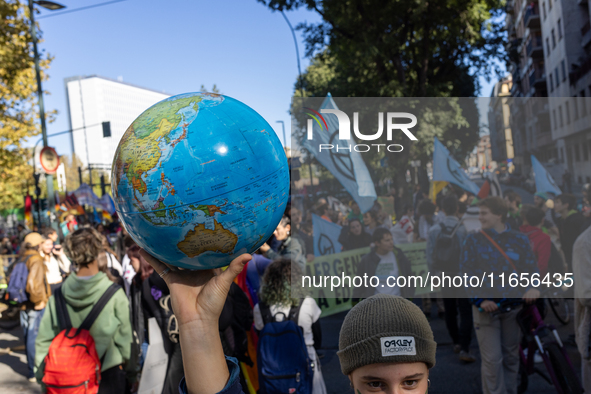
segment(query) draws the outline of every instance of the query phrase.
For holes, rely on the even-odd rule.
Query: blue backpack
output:
[[[270,313],[269,307],[264,303],[260,301],[259,306],[265,325],[259,336],[257,355],[260,394],[274,394],[278,393],[293,394],[311,394],[313,385],[313,364],[310,360],[301,328],[296,324],[302,302],[296,308],[292,307],[287,317],[281,322],[276,322],[276,317],[280,312],[274,316]]]
[[[28,255],[22,260],[16,262],[11,273],[7,291],[8,302],[12,304],[21,304],[29,300],[26,291],[27,280],[29,272],[26,263],[32,255]]]

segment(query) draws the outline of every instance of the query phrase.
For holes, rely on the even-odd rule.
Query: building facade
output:
[[[509,68],[513,83],[509,102],[511,114],[510,121],[514,146],[514,162],[519,172],[527,176],[531,168],[530,155],[534,155],[541,161],[550,165],[558,164],[569,171],[575,184],[591,183],[591,21],[588,0],[507,0],[506,26],[508,33],[507,48],[510,60]],[[555,179],[560,184],[562,179]]]
[[[515,154],[514,149],[513,135],[510,122],[510,108],[509,101],[511,100],[512,78],[510,74],[494,85],[489,103],[488,114],[488,122],[490,134],[491,150],[492,159],[501,165],[505,164],[511,172],[513,171]]]
[[[72,133],[72,142],[75,154],[82,162],[85,168],[90,163],[93,167],[107,168],[111,166],[117,146],[124,133],[133,121],[144,111],[152,105],[170,96],[166,94],[98,76],[87,76],[85,77],[74,77],[65,79],[70,126]],[[103,136],[102,122],[110,122],[111,137]]]
[[[540,0],[542,33],[547,48],[546,53],[545,69],[548,76],[547,84],[548,88],[552,139],[555,143],[555,151],[554,157],[568,168],[574,183],[582,184],[591,182],[591,162],[589,157],[591,149],[591,103],[589,99],[591,95],[591,44],[590,11],[587,0]]]

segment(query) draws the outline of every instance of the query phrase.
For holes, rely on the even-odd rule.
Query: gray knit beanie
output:
[[[340,333],[338,355],[343,375],[347,375],[358,368],[375,363],[403,363],[424,362],[429,369],[435,365],[436,345],[430,325],[422,311],[414,303],[401,297],[379,294],[362,301],[351,309],[345,318]]]

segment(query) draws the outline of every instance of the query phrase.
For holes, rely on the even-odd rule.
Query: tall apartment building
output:
[[[120,139],[129,126],[141,113],[152,105],[170,96],[169,95],[118,81],[98,76],[88,76],[84,77],[73,77],[65,79],[68,109],[70,122],[70,129],[74,130],[72,136],[75,154],[82,162],[85,167],[89,164],[101,166],[110,166]],[[102,122],[110,122],[111,137],[103,137]]]
[[[554,148],[551,131],[549,127],[547,101],[539,98],[547,97],[547,91],[544,48],[539,6],[537,1],[525,0],[507,0],[506,24],[508,32],[508,42],[507,47],[511,61],[509,68],[512,75],[512,81],[511,96],[516,99],[510,100],[511,112],[511,125],[515,157],[514,162],[517,171],[527,175],[531,167],[530,155],[533,154],[543,161],[551,157],[551,153]]]
[[[530,153],[543,162],[561,163],[571,172],[573,181],[580,184],[591,182],[591,65],[591,17],[588,0],[508,0],[506,22],[508,37],[507,47],[510,59],[509,69],[512,75],[513,84],[509,103],[511,112],[511,126],[515,151],[515,162],[521,173],[528,174],[530,167]]]
[[[556,157],[558,161],[565,164],[573,176],[573,181],[577,183],[591,183],[591,162],[589,157],[591,149],[591,100],[587,99],[591,96],[591,45],[590,10],[587,0],[540,0],[542,33],[545,46],[545,72],[548,77],[547,81],[551,119],[552,138],[556,146]]]

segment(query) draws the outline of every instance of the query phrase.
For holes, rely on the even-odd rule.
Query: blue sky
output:
[[[256,110],[272,125],[283,143],[280,119],[285,122],[288,145],[290,137],[290,119],[288,111],[297,72],[296,54],[292,34],[280,13],[274,12],[254,0],[220,0],[212,1],[166,0],[129,0],[100,7],[61,15],[51,15],[61,12],[42,9],[38,16],[52,16],[38,19],[44,40],[39,48],[54,57],[49,73],[50,78],[42,87],[51,94],[45,96],[45,108],[58,110],[56,121],[48,126],[48,134],[64,131],[69,128],[65,93],[64,78],[80,75],[98,75],[114,79],[122,77],[124,82],[172,94],[198,91],[203,83],[209,90],[215,82],[222,93],[242,101]],[[286,13],[293,26],[305,21],[312,22],[320,20],[316,13],[302,10]],[[50,145],[55,146],[60,154],[70,154],[69,135],[50,138]],[[97,4],[101,0],[55,0],[71,9]],[[305,51],[301,37],[296,31],[300,44],[300,56]],[[301,56],[303,71],[309,62]]]
[[[98,75],[114,79],[122,77],[124,82],[174,95],[198,90],[203,83],[208,89],[215,83],[222,93],[242,101],[256,110],[269,122],[283,143],[281,126],[276,120],[284,120],[289,146],[290,128],[289,106],[297,73],[296,53],[291,32],[281,14],[270,10],[255,0],[220,0],[212,1],[194,0],[128,0],[122,2],[57,16],[60,11],[41,10],[37,17],[43,34],[40,50],[55,57],[49,72],[50,79],[42,87],[51,94],[45,96],[45,108],[58,110],[56,121],[48,125],[48,134],[64,131],[69,128],[65,93],[64,78],[81,75]],[[314,12],[299,10],[286,13],[294,27],[301,22],[317,22],[321,18]],[[69,135],[50,138],[49,143],[61,154],[70,154]],[[71,9],[102,3],[102,0],[55,0]],[[302,56],[305,50],[301,35],[297,32],[302,70],[310,63]],[[490,95],[491,85],[484,82],[483,95]]]

